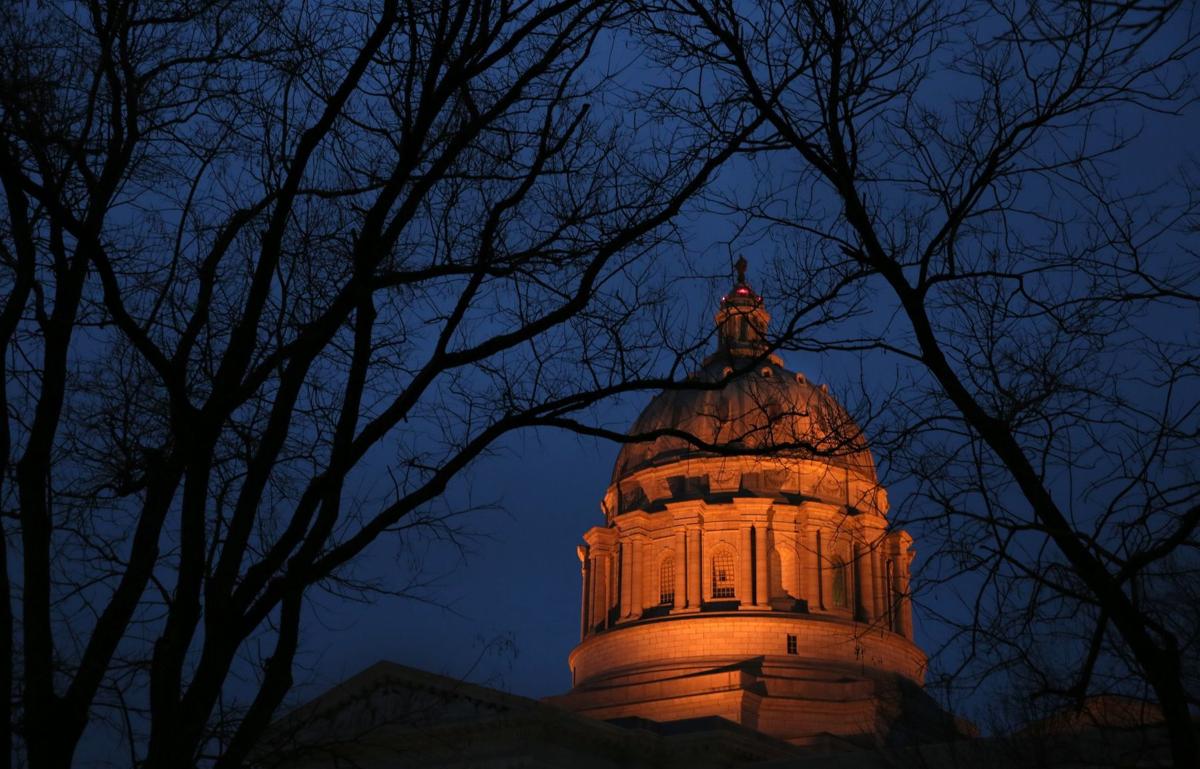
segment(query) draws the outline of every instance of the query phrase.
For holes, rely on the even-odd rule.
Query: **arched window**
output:
[[[712,594],[714,598],[733,598],[735,594],[735,564],[732,552],[725,548],[714,553],[712,561]]]
[[[674,603],[675,595],[675,579],[674,554],[669,553],[662,558],[659,571],[660,597],[659,605],[670,605]]]
[[[843,558],[839,556],[834,556],[831,565],[831,583],[832,603],[835,608],[848,608],[848,590],[847,567]]]

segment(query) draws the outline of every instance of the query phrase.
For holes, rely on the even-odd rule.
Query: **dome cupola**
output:
[[[740,256],[735,266],[737,273],[736,283],[729,293],[721,298],[716,320],[718,331],[718,354],[727,357],[759,357],[765,355],[769,349],[766,334],[770,318],[763,306],[763,300],[750,286],[746,279],[747,261]]]

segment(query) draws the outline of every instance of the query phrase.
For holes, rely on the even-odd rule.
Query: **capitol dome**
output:
[[[788,370],[769,345],[766,334],[770,319],[761,297],[746,282],[742,260],[736,285],[720,301],[716,319],[718,349],[704,360],[702,367],[677,387],[663,391],[652,400],[630,428],[629,436],[644,438],[623,445],[615,464],[604,511],[610,516],[638,509],[656,509],[667,502],[724,492],[786,499],[789,493],[806,493],[857,507],[877,505],[879,489],[874,462],[861,429],[825,386],[812,383],[805,375]],[[802,488],[803,479],[817,484]]]
[[[648,467],[708,456],[761,455],[818,457],[831,465],[851,470],[873,484],[876,480],[874,462],[859,427],[825,387],[816,386],[802,374],[787,370],[774,358],[757,363],[753,359],[713,356],[679,388],[658,393],[629,429],[630,436],[660,434],[652,441],[625,443],[618,456],[611,481],[616,482]],[[739,365],[747,371],[734,370]]]
[[[739,260],[737,280],[716,311],[717,349],[689,379],[655,397],[630,428],[631,441],[622,447],[601,506],[605,520],[587,531],[578,549],[582,577],[581,642],[570,655],[572,691],[550,700],[569,709],[603,719],[634,717],[663,722],[717,716],[800,745],[834,736],[869,743],[904,741],[902,735],[945,726],[944,715],[921,690],[927,658],[913,642],[908,579],[913,552],[909,535],[887,525],[888,503],[863,432],[825,387],[787,369],[768,343],[769,314],[745,277],[745,260]]]

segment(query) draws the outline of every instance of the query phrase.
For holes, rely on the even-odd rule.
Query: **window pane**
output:
[[[731,598],[735,596],[734,562],[732,553],[727,550],[717,551],[713,558],[713,598]]]

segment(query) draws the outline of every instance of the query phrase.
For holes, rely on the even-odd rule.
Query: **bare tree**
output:
[[[602,0],[368,0],[334,5],[233,0],[8,3],[0,12],[0,182],[3,186],[0,473],[4,544],[0,549],[0,686],[7,734],[0,756],[34,768],[70,766],[86,733],[117,731],[130,761],[147,767],[238,766],[290,688],[309,590],[352,577],[345,567],[379,536],[432,521],[429,511],[456,476],[507,432],[571,415],[602,397],[658,382],[646,373],[664,370],[663,309],[643,264],[680,208],[740,143],[654,145],[654,134],[634,133],[616,117],[621,104],[592,48],[607,41],[623,8]]]
[[[1185,176],[1148,192],[1116,170],[1144,120],[1164,120],[1191,104],[1197,58],[1195,20],[1186,4],[1062,2],[707,2],[671,0],[641,4],[644,40],[673,78],[658,104],[663,116],[720,137],[737,132],[724,116],[751,113],[764,122],[743,148],[760,154],[758,189],[714,198],[713,206],[744,217],[747,232],[775,238],[790,251],[780,264],[781,283],[802,308],[814,290],[839,282],[857,320],[811,336],[808,348],[861,350],[873,362],[894,361],[902,373],[888,401],[893,430],[875,434],[896,475],[920,482],[909,515],[942,544],[936,564],[973,594],[958,646],[977,670],[1007,670],[1046,695],[1076,699],[1098,690],[1150,687],[1167,718],[1175,765],[1196,766],[1197,752],[1189,708],[1197,702],[1195,613],[1180,605],[1194,589],[1199,562],[1197,374],[1200,271],[1185,239],[1196,212],[1193,186]]]

